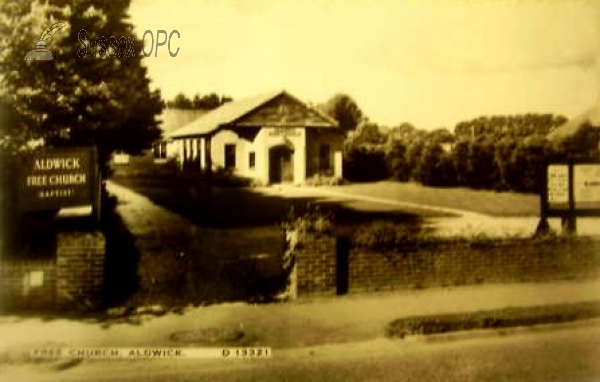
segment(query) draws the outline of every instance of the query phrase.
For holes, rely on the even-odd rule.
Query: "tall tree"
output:
[[[387,142],[386,163],[388,167],[388,173],[393,179],[406,182],[406,181],[410,180],[411,170],[408,166],[406,154],[407,152],[407,144],[400,140],[390,140]]]
[[[564,116],[549,114],[526,113],[528,114],[504,116],[482,116],[471,120],[459,122],[455,127],[454,132],[457,138],[464,139],[475,139],[484,136],[491,136],[496,138],[507,137],[526,137],[534,134],[541,135],[547,134],[552,129],[563,124],[567,120]]]
[[[146,67],[142,63],[142,41],[134,39],[136,35],[133,26],[128,21],[129,0],[116,0],[109,3],[101,0],[53,0],[43,1],[25,0],[20,2],[0,2],[0,71],[3,75],[0,84],[0,97],[19,115],[19,134],[4,134],[3,144],[17,150],[26,146],[30,140],[42,138],[48,146],[92,145],[97,147],[101,164],[105,164],[113,151],[121,150],[137,155],[161,135],[156,117],[162,110],[160,91],[150,91]],[[24,56],[35,47],[45,29],[59,21],[66,24],[45,43],[54,58],[50,61],[25,61]],[[120,40],[110,40],[111,35]]]
[[[199,95],[196,95],[192,101],[186,95],[182,93],[178,93],[172,101],[167,101],[167,106],[171,108],[184,109],[192,109],[195,105],[200,99]]]
[[[196,93],[192,99],[188,98],[185,94],[179,93],[171,100],[166,103],[169,108],[183,109],[186,110],[192,109],[199,110],[211,110],[217,108],[225,103],[232,101],[232,98],[224,95],[220,96],[215,93],[212,93],[202,96]]]
[[[454,142],[454,137],[452,133],[446,128],[439,128],[429,132],[427,136],[428,139],[436,143],[450,143]]]
[[[344,131],[354,131],[363,119],[363,114],[356,102],[348,95],[344,94],[336,94],[323,105],[320,108],[327,114],[336,120]]]
[[[362,123],[352,135],[355,144],[381,144],[385,143],[387,139],[386,135],[381,132],[379,127],[376,123],[365,122],[367,123]]]

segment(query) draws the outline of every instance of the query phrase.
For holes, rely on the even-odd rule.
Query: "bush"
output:
[[[354,240],[354,244],[358,247],[384,253],[393,253],[402,250],[413,250],[417,248],[422,239],[420,226],[404,224],[400,224],[390,221],[376,221],[365,227],[364,229],[360,230]]]
[[[461,246],[465,248],[495,248],[501,246],[509,246],[528,243],[533,240],[540,245],[546,243],[550,245],[572,241],[576,239],[566,236],[545,236],[533,239],[516,237],[508,235],[501,237],[491,237],[485,234],[468,232],[454,236],[440,237],[429,234],[418,224],[398,223],[386,220],[372,222],[359,230],[353,241],[353,245],[359,248],[383,254],[387,257],[421,249],[454,246]]]
[[[363,145],[347,145],[345,152],[343,165],[345,177],[351,181],[364,182],[382,180],[388,178],[386,158],[383,146]]]
[[[411,173],[411,169],[408,164],[406,156],[407,156],[407,145],[400,141],[395,140],[390,143],[390,146],[386,153],[386,160],[388,167],[388,173],[393,179],[405,182],[410,180]]]
[[[332,176],[326,176],[317,174],[312,177],[305,180],[304,184],[308,186],[337,186],[342,185],[345,183],[343,178]]]
[[[314,206],[308,203],[304,213],[299,214],[294,207],[290,208],[287,218],[282,224],[282,227],[287,231],[297,231],[301,236],[307,233],[330,233],[333,227],[333,214],[330,212],[323,212],[319,206]]]
[[[456,177],[450,155],[445,153],[441,145],[437,143],[425,145],[421,153],[420,161],[418,163],[415,176],[422,184],[427,186],[442,187],[454,186],[456,183],[455,179]]]

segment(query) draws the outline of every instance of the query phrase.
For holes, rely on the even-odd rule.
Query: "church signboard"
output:
[[[546,232],[548,228],[547,217],[561,217],[563,221],[563,228],[567,231],[574,232],[576,228],[576,218],[582,216],[600,216],[600,163],[582,162],[572,162],[568,163],[547,164],[543,172],[541,200],[541,217],[537,232]]]
[[[19,206],[22,211],[33,211],[58,209],[67,207],[90,206],[96,207],[96,201],[99,196],[99,182],[95,148],[81,147],[75,148],[66,148],[44,149],[33,153],[26,158],[20,177]]]

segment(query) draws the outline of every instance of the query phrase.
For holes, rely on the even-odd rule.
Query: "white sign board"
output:
[[[285,127],[281,126],[283,127],[267,127],[269,136],[300,136],[301,134],[300,130],[294,127]]]
[[[600,202],[600,165],[596,164],[579,164],[574,166],[573,182],[574,188],[574,196],[575,202]]]
[[[568,165],[548,165],[548,180],[547,184],[548,190],[548,201],[550,204],[563,203],[568,203]]]

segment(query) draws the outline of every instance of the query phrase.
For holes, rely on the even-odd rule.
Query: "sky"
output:
[[[144,60],[155,88],[161,89],[164,98],[170,99],[181,92],[189,96],[214,92],[238,98],[284,89],[306,102],[320,103],[341,92],[351,96],[371,121],[388,126],[409,122],[420,128],[430,129],[444,127],[452,129],[457,122],[483,115],[536,112],[562,114],[571,118],[600,103],[600,0],[470,0],[343,0],[170,0],[132,0],[130,16],[140,40],[145,30],[152,30],[156,40],[156,30],[179,31],[180,37],[173,35],[171,49],[180,48],[177,57],[171,57],[164,46]],[[147,53],[152,48],[149,33],[144,41]]]

